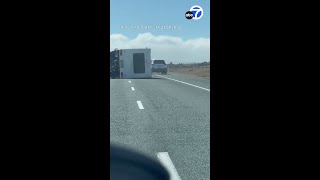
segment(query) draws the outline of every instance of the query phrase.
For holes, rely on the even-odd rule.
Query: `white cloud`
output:
[[[141,48],[147,48],[145,47],[151,48],[151,55],[152,59],[164,59],[168,64],[169,62],[178,63],[201,62],[210,60],[210,38],[199,38],[184,40],[182,38],[178,37],[162,35],[156,36],[150,33],[139,34],[135,39],[131,39],[121,34],[110,34],[110,44],[111,50],[116,48],[120,49]]]

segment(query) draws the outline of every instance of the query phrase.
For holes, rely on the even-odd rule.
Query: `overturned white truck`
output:
[[[116,50],[110,52],[110,77],[113,78],[151,78],[152,76],[151,65],[151,49],[146,48],[144,49],[114,49]]]

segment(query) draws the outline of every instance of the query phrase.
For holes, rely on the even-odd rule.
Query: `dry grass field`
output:
[[[210,65],[207,66],[199,67],[192,66],[194,67],[171,67],[169,66],[168,70],[169,74],[171,72],[175,73],[186,74],[198,76],[210,79]]]

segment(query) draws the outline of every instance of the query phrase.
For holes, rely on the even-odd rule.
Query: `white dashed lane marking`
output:
[[[141,101],[137,101],[137,102],[139,109],[144,109],[143,105],[142,105]]]

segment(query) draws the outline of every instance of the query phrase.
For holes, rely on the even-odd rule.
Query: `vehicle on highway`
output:
[[[151,49],[147,48],[144,49],[142,48],[138,49],[114,49],[116,50],[110,52],[110,77],[113,78],[118,78],[122,79],[127,78],[150,78],[152,77],[151,66]]]
[[[166,62],[163,60],[153,60],[152,65],[152,72],[161,72],[163,74],[167,74],[167,70],[168,68]]]

